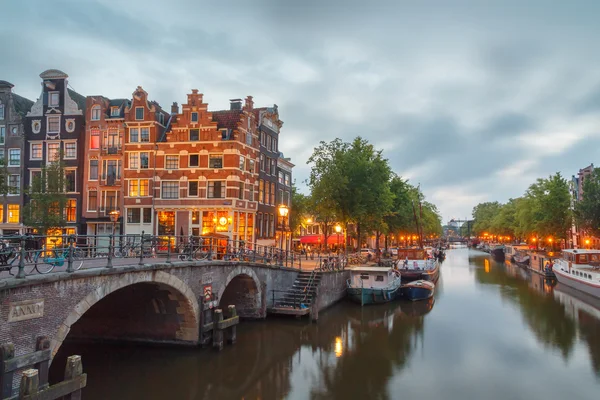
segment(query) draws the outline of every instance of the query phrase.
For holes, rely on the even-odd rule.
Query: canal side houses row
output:
[[[98,235],[113,233],[111,214],[119,213],[116,234],[193,235],[215,235],[273,246],[286,226],[278,215],[279,205],[291,206],[292,163],[279,152],[279,132],[282,125],[277,106],[256,108],[252,97],[231,100],[229,110],[209,111],[201,93],[194,88],[180,107],[176,102],[166,111],[138,86],[130,98],[110,99],[102,95],[82,96],[68,88],[68,77],[63,71],[49,70],[42,73],[42,93],[35,103],[14,94],[9,83],[0,80],[0,148],[7,165],[11,191],[2,204],[1,234],[23,233],[28,230],[22,223],[22,210],[28,199],[22,194],[47,163],[62,155],[65,168],[65,189],[68,199],[65,214],[67,224],[60,233]]]

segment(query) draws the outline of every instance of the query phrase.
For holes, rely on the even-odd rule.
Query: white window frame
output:
[[[64,141],[63,144],[64,151],[64,155],[63,159],[66,160],[76,160],[77,158],[77,142],[75,141]],[[67,150],[67,144],[74,144],[75,146],[75,156],[73,157],[67,157],[67,153],[66,148]]]
[[[19,148],[11,148],[9,149],[8,150],[8,157],[7,166],[10,167],[20,167],[21,165],[21,149]],[[11,153],[14,149],[15,150],[19,152],[19,163],[17,164],[11,164]]]
[[[90,189],[92,190],[88,190],[86,200],[86,207],[88,212],[94,212],[98,211],[99,207],[99,194],[97,189]],[[96,192],[96,207],[95,209],[91,209],[89,208],[90,204],[89,198],[90,199],[89,195],[92,191]]]
[[[5,145],[6,141],[6,126],[0,126],[0,145]]]
[[[5,118],[5,108],[4,104],[0,104],[0,120],[4,120]]]
[[[164,165],[165,170],[174,170],[179,169],[180,163],[180,157],[179,155],[167,154],[166,156],[165,154]],[[177,163],[175,167],[174,168],[170,167],[168,167],[168,158],[172,158],[175,157],[177,158]]]
[[[76,193],[78,192],[77,181],[77,168],[65,168],[64,171],[65,171],[64,182],[64,189],[65,193]],[[74,173],[74,190],[68,192],[66,187],[67,185],[66,174],[67,176],[67,171],[73,171]]]
[[[223,199],[227,197],[227,180],[215,179],[213,180],[209,180],[207,181],[206,190],[206,198],[209,199]],[[210,183],[214,183],[215,182],[220,182],[222,183],[221,188],[221,192],[222,196],[220,197],[210,197]],[[213,189],[213,195],[214,193],[214,187]]]
[[[50,115],[52,116],[48,116],[47,115],[46,128],[47,133],[60,133],[61,121],[61,117],[57,115]],[[58,130],[50,130],[50,120],[54,120],[55,119],[58,121],[57,126],[58,126]]]
[[[119,117],[120,115],[120,107],[116,107],[114,106],[112,107],[111,108],[111,117]]]
[[[19,174],[9,174],[8,179],[9,192],[8,193],[9,196],[14,195],[20,195],[21,191],[21,175]],[[12,192],[10,191],[11,185],[11,177],[13,177],[14,176],[18,178],[17,180],[16,191],[17,192]]]
[[[29,169],[29,184],[31,185],[33,182],[33,177],[34,173],[39,172],[41,175],[42,170],[39,168],[35,168],[33,169]]]
[[[98,105],[93,105],[90,111],[91,115],[90,116],[91,121],[99,121],[101,118],[101,107]]]
[[[180,198],[180,184],[178,180],[163,180],[161,181],[160,190],[160,199],[173,200],[181,199]],[[166,198],[163,197],[163,184],[166,183],[176,183],[177,189],[177,197],[173,198],[172,197]]]
[[[223,169],[224,167],[224,155],[222,154],[209,154],[208,161],[208,168],[213,169]],[[221,167],[211,167],[210,164],[211,158],[220,158],[221,160]]]
[[[49,149],[50,145],[58,144],[58,147],[57,154],[60,154],[60,142],[56,142],[52,141],[50,142],[46,142],[46,163],[50,163],[54,161],[54,159],[52,159],[48,156],[50,155]]]
[[[98,159],[89,159],[88,162],[88,180],[91,181],[98,181],[101,176],[100,171],[100,160]],[[97,162],[96,169],[96,178],[91,178],[91,163],[92,161],[96,161]]]
[[[48,92],[48,107],[52,107],[52,108],[61,106],[60,105],[60,92],[58,91],[50,91],[52,92]],[[57,95],[56,96],[57,101],[54,105],[51,101],[53,95]]]
[[[197,198],[200,196],[200,181],[196,180],[189,180],[188,183],[188,197]],[[189,186],[191,182],[195,182],[197,185],[197,194],[195,195],[190,195],[190,186]]]
[[[139,143],[149,143],[150,141],[150,128],[148,127],[140,127],[139,134],[139,139],[140,139]],[[147,138],[148,140],[145,141],[144,142],[142,133],[145,129],[148,133]]]
[[[140,143],[140,128],[138,127],[131,127],[129,130],[129,143]],[[136,130],[137,132],[137,141],[132,141],[131,136],[131,134],[133,130]]]
[[[43,160],[43,151],[44,149],[43,142],[30,142],[30,160]],[[40,156],[38,157],[34,157],[34,149],[33,151],[34,146],[39,146],[40,148]]]
[[[127,189],[127,197],[139,198],[140,197],[146,197],[150,196],[150,184],[149,186],[150,179],[146,178],[141,178],[139,179],[132,179],[128,180]],[[142,196],[141,191],[141,181],[147,181],[148,185],[147,186],[147,194]],[[137,195],[131,195],[131,183],[133,182],[137,182]]]

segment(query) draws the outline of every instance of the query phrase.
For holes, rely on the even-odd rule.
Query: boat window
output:
[[[579,263],[587,263],[587,255],[585,254],[580,254],[579,257]]]
[[[590,256],[591,260],[594,261],[598,261],[598,255],[594,254],[593,254],[591,255]]]
[[[384,279],[383,275],[377,275],[375,281],[380,282],[384,281]]]
[[[364,280],[368,280],[369,279],[369,275],[367,274],[361,274],[360,277],[360,279]]]

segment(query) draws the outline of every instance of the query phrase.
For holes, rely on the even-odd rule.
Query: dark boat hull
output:
[[[401,277],[403,282],[410,282],[418,280],[424,280],[434,282],[438,281],[439,275],[439,264],[434,269],[430,270],[419,270],[401,269]]]
[[[504,249],[498,248],[500,249],[494,249],[490,250],[490,253],[494,259],[494,260],[502,262],[505,261],[505,256]]]
[[[424,300],[428,299],[432,297],[434,293],[434,289],[430,287],[422,286],[418,287],[416,286],[408,285],[401,288],[402,296],[409,300],[413,301]]]
[[[365,305],[372,304],[380,304],[389,302],[397,298],[400,292],[400,285],[394,289],[381,289],[359,288],[348,288],[347,293],[348,297],[354,302]]]

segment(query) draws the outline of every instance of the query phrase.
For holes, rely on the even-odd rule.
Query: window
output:
[[[77,157],[77,146],[76,142],[65,142],[64,145],[65,146],[64,159],[76,159]]]
[[[100,145],[100,137],[99,130],[95,129],[92,129],[90,135],[90,149],[99,149]]]
[[[265,170],[265,159],[263,154],[260,154],[260,170],[264,172]]]
[[[255,161],[253,160],[249,160],[249,162],[248,171],[252,173],[255,173]]]
[[[69,193],[72,192],[76,192],[76,170],[65,170],[65,191]]]
[[[221,156],[210,156],[209,161],[209,168],[211,168],[218,169],[223,168],[223,157]]]
[[[195,154],[191,154],[193,155],[189,155],[189,167],[198,167],[199,165],[199,155]]]
[[[267,136],[267,150],[270,151],[272,150],[271,143],[272,145],[272,140],[271,136]]]
[[[244,184],[243,182],[239,182],[239,186],[238,199],[244,199]]]
[[[276,163],[275,159],[271,159],[271,166],[270,175],[276,175]]]
[[[179,167],[179,156],[175,155],[169,155],[165,156],[165,168],[168,169],[178,169]]]
[[[139,152],[140,163],[140,167],[141,169],[145,169],[149,168],[149,153],[147,152],[141,152],[140,154]]]
[[[20,166],[20,155],[21,150],[19,149],[9,149],[9,157],[8,166]]]
[[[133,180],[129,181],[129,196],[134,197],[138,197],[139,193],[139,181],[137,180]]]
[[[279,184],[283,184],[284,182],[284,175],[283,171],[279,171],[278,176],[278,180]]]
[[[15,126],[11,126],[10,130],[11,136],[17,136],[19,135],[19,131],[18,126],[14,125]]]
[[[88,193],[88,211],[96,211],[97,209],[97,191],[95,190],[90,190]]]
[[[47,119],[47,132],[50,133],[59,133],[60,131],[60,116],[48,116]]]
[[[89,180],[97,180],[98,178],[98,160],[96,159],[94,160],[90,160],[89,163]]]
[[[272,205],[274,205],[276,204],[275,199],[276,192],[275,189],[275,183],[271,183],[271,194],[270,192],[271,198],[270,196],[271,200],[270,204]]]
[[[9,204],[8,207],[8,223],[19,223],[20,217],[20,206],[17,204]]]
[[[47,143],[47,162],[50,162],[58,160],[59,154],[59,149],[60,143],[53,142],[51,143]]]
[[[143,120],[144,118],[144,108],[142,107],[136,107],[135,112],[135,119],[138,120]]]
[[[188,184],[188,197],[190,197],[194,196],[194,197],[198,196],[198,181],[189,181]]]
[[[141,137],[140,141],[143,142],[148,142],[150,141],[149,136],[149,128],[141,128]]]
[[[67,222],[76,222],[76,212],[77,206],[76,199],[68,199],[67,201],[65,217]]]
[[[136,223],[136,224],[140,223],[141,219],[141,209],[139,208],[128,208],[127,211],[127,223]]]
[[[149,153],[147,152],[142,152],[138,153],[136,152],[134,153],[130,153],[129,156],[129,168],[132,169],[136,169],[140,168],[143,169],[147,169],[148,167],[148,163]]]
[[[0,148],[0,160],[4,161],[5,159],[5,150],[2,148]]]
[[[272,150],[273,152],[277,152],[277,140],[275,139],[273,139]]]
[[[382,275],[377,275],[375,281],[378,282],[383,282],[384,280],[384,276]]]
[[[179,197],[179,182],[177,181],[162,181],[161,184],[161,198],[164,199],[178,199]]]
[[[261,178],[261,180],[259,180],[259,203],[263,203],[264,201],[264,182]]]
[[[253,201],[255,201],[254,190],[254,184],[250,184],[249,187],[249,193],[248,200]]]
[[[246,144],[251,146],[252,144],[252,134],[251,132],[247,132],[246,135]]]
[[[130,132],[129,130],[130,136],[130,142],[133,143],[139,142],[139,128],[130,128]]]
[[[33,160],[38,160],[42,159],[42,144],[40,143],[30,143],[30,153],[31,151],[30,159]]]
[[[190,141],[199,141],[199,130],[197,129],[190,129]]]
[[[361,274],[360,277],[361,280],[369,280],[369,274]]]
[[[59,92],[49,92],[48,95],[48,106],[51,107],[58,107],[59,105],[59,101],[60,95],[59,97]]]
[[[13,194],[18,195],[20,192],[20,175],[14,174],[9,176],[9,181],[8,194]]]
[[[164,125],[164,115],[161,113],[159,113],[158,116],[158,120],[159,124]]]
[[[239,160],[239,169],[243,171],[244,171],[245,167],[245,157],[240,155]]]
[[[118,117],[120,116],[119,107],[111,107],[111,117]]]
[[[6,131],[6,127],[4,126],[0,126],[0,145],[4,145],[5,143]]]
[[[5,113],[4,111],[5,109],[3,104],[0,104],[0,120],[4,120],[5,118]]]
[[[208,198],[224,198],[225,190],[225,182],[223,181],[209,181],[208,186]]]
[[[198,113],[196,112],[192,112],[191,115],[191,122],[198,122]]]
[[[143,223],[147,224],[151,223],[152,217],[152,209],[150,208],[143,208]]]
[[[139,190],[140,196],[148,196],[149,194],[149,180],[147,179],[140,179],[139,184]]]
[[[289,187],[290,185],[290,181],[291,177],[290,174],[285,173],[287,174],[285,174],[285,179],[284,184]]]

